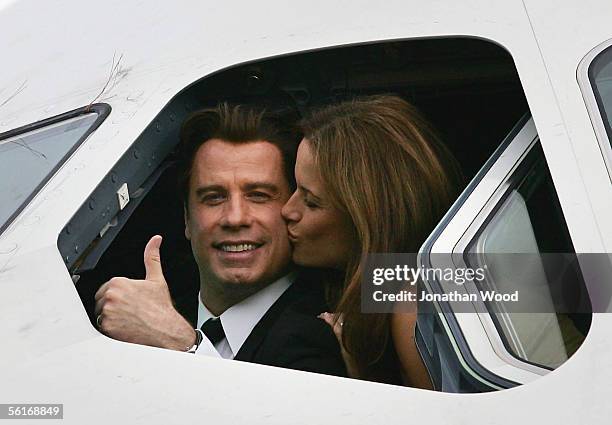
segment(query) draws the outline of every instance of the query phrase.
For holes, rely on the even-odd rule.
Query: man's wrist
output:
[[[204,335],[200,329],[194,329],[196,336],[194,343],[191,347],[187,347],[187,352],[190,353],[195,353],[204,339]]]
[[[190,327],[189,331],[186,331],[180,335],[178,335],[176,340],[171,348],[178,351],[188,351],[196,342],[198,337],[197,333],[194,329]]]
[[[164,332],[164,337],[162,337],[165,341],[161,348],[171,349],[177,351],[186,351],[194,345],[197,339],[197,333],[190,323],[181,317],[182,320],[173,327],[167,328]]]

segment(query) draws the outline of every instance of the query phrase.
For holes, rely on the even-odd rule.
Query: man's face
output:
[[[290,196],[290,189],[283,172],[281,154],[277,147],[265,141],[259,141],[239,144],[231,143],[218,139],[211,139],[200,146],[195,156],[190,181],[188,206],[185,212],[185,235],[191,242],[193,254],[200,270],[201,278],[209,285],[223,285],[223,289],[249,293],[254,292],[279,278],[287,272],[291,257],[291,252],[286,227],[279,211]]]

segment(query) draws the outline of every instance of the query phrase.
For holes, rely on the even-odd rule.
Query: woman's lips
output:
[[[297,236],[290,231],[288,231],[288,236],[291,242],[293,243],[297,242],[298,239]]]

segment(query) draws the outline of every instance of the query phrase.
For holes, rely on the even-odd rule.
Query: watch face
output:
[[[203,340],[203,335],[200,329],[194,329],[196,333],[196,338],[194,344],[186,349],[186,352],[191,353],[195,353],[199,346]]]
[[[201,344],[204,338],[203,332],[199,329],[195,329],[196,333],[196,343],[195,341],[196,348]]]

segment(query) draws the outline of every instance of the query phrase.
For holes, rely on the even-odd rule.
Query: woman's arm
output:
[[[391,333],[400,363],[402,374],[402,378],[406,386],[425,389],[433,389],[429,375],[421,358],[417,350],[415,340],[415,328],[417,316],[416,312],[412,313],[395,313],[391,315]]]

